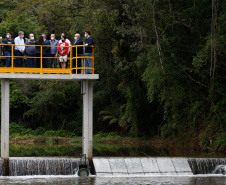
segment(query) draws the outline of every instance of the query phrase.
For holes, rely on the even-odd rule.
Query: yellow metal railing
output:
[[[15,45],[14,44],[0,44],[0,47],[9,46],[7,47],[11,46],[11,56],[0,56],[1,59],[11,58],[11,67],[0,67],[0,73],[29,73],[50,74],[70,74],[74,73],[77,74],[81,72],[81,74],[85,74],[87,69],[92,69],[92,74],[94,74],[94,47],[95,46],[91,45],[87,47],[92,47],[92,55],[90,56],[78,55],[78,49],[79,47],[83,49],[84,46],[85,48],[85,45],[64,46],[39,45],[16,45],[17,46],[38,47],[40,47],[40,57],[34,57],[23,55],[25,56],[15,56],[14,52],[15,50],[14,49]],[[43,47],[68,47],[70,48],[70,52],[67,58],[69,62],[68,68],[64,69],[60,68],[61,67],[55,68],[43,68],[43,59],[59,59],[59,57],[43,57]],[[40,59],[40,67],[34,67],[36,68],[28,67],[15,67],[15,59],[17,58],[22,58],[26,60],[26,59],[31,58]],[[92,66],[93,67],[86,67],[85,65],[85,61],[87,58],[91,58]],[[78,59],[81,59],[81,67],[78,67]],[[75,49],[75,55],[73,52],[74,47]],[[74,61],[75,59],[75,66],[73,66]],[[36,63],[37,65],[37,60]],[[24,61],[23,64],[24,66]]]

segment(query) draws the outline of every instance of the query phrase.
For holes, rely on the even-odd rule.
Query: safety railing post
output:
[[[70,46],[69,45],[70,51],[70,74],[72,74],[72,51],[74,49]]]
[[[40,74],[43,74],[42,63],[42,49],[43,49],[41,45],[40,57],[41,61],[40,59],[40,70],[41,68]]]
[[[94,74],[94,47],[92,45],[92,59],[91,57],[92,65],[92,74]]]
[[[77,59],[78,55],[77,57],[77,51],[78,47],[76,45],[76,75],[78,73],[77,70],[78,70],[77,68],[78,64],[77,66],[78,59],[77,61],[78,57]]]
[[[14,54],[13,50],[14,48],[12,44],[11,47],[11,54],[12,52],[11,57],[11,65],[12,69],[11,73],[14,73],[14,62],[13,57],[14,59]]]

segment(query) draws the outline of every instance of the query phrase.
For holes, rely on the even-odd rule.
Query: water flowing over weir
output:
[[[14,157],[16,158],[9,158],[9,175],[12,176],[36,175],[71,175],[75,174],[78,169],[78,165],[79,159],[75,158],[57,158],[53,157],[49,158],[44,157],[26,158]]]
[[[77,158],[68,158],[48,157],[39,157],[29,158],[21,157],[23,158],[17,157],[13,158],[9,158],[9,175],[12,176],[36,175],[71,175],[75,174],[78,169],[79,163],[79,159]]]
[[[11,176],[15,176],[36,175],[75,175],[79,167],[80,162],[80,158],[52,157],[12,157],[10,158],[9,159],[9,175]],[[4,160],[0,158],[0,176],[4,176],[5,167]]]
[[[215,159],[204,159],[198,158],[200,159],[188,159],[188,162],[192,170],[193,174],[221,174],[226,175],[226,160],[225,158]]]
[[[3,176],[5,173],[5,168],[4,159],[0,158],[0,176]]]

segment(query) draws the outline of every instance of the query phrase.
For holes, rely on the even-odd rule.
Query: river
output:
[[[184,176],[174,177],[170,176],[152,177],[89,177],[83,178],[85,177],[69,176],[26,176],[24,177],[0,177],[0,184],[3,185],[22,185],[27,184],[38,185],[42,185],[46,184],[51,185],[103,185],[176,185],[174,184],[183,185],[226,185],[226,178],[222,176]]]

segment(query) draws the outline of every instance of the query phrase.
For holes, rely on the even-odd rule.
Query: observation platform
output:
[[[83,45],[65,46],[38,45],[24,45],[4,44],[0,44],[0,47],[3,49],[5,46],[5,50],[11,50],[7,56],[0,56],[0,60],[5,60],[5,62],[0,62],[4,64],[4,67],[0,67],[0,78],[6,78],[5,76],[11,79],[15,78],[19,79],[21,75],[21,79],[27,78],[36,79],[40,79],[73,80],[84,80],[82,79],[94,80],[98,79],[99,75],[94,75],[94,45],[87,46]],[[31,56],[26,53],[22,56],[18,56],[14,54],[15,46],[23,46],[28,48],[31,47],[35,48],[35,51],[40,51],[40,53],[36,53],[36,56]],[[65,56],[61,55],[50,56],[50,48],[65,48],[69,47],[69,54]],[[61,62],[58,62],[61,56],[66,57],[67,62],[67,67],[63,69],[60,66]],[[86,47],[90,47],[92,52],[90,56],[85,55],[84,48]],[[86,66],[88,65],[86,61],[87,59],[91,60],[91,66]],[[53,66],[54,62],[53,60],[56,60],[57,66]],[[72,75],[67,77],[66,78],[65,74]],[[50,74],[48,75],[37,75],[38,74]],[[89,69],[89,75],[86,73]],[[78,74],[80,76],[74,75],[71,74]],[[1,75],[6,73],[9,75]],[[24,75],[29,73],[30,75]],[[36,74],[32,76],[31,74]],[[13,75],[18,74],[20,75]],[[52,75],[57,74],[59,75]]]

